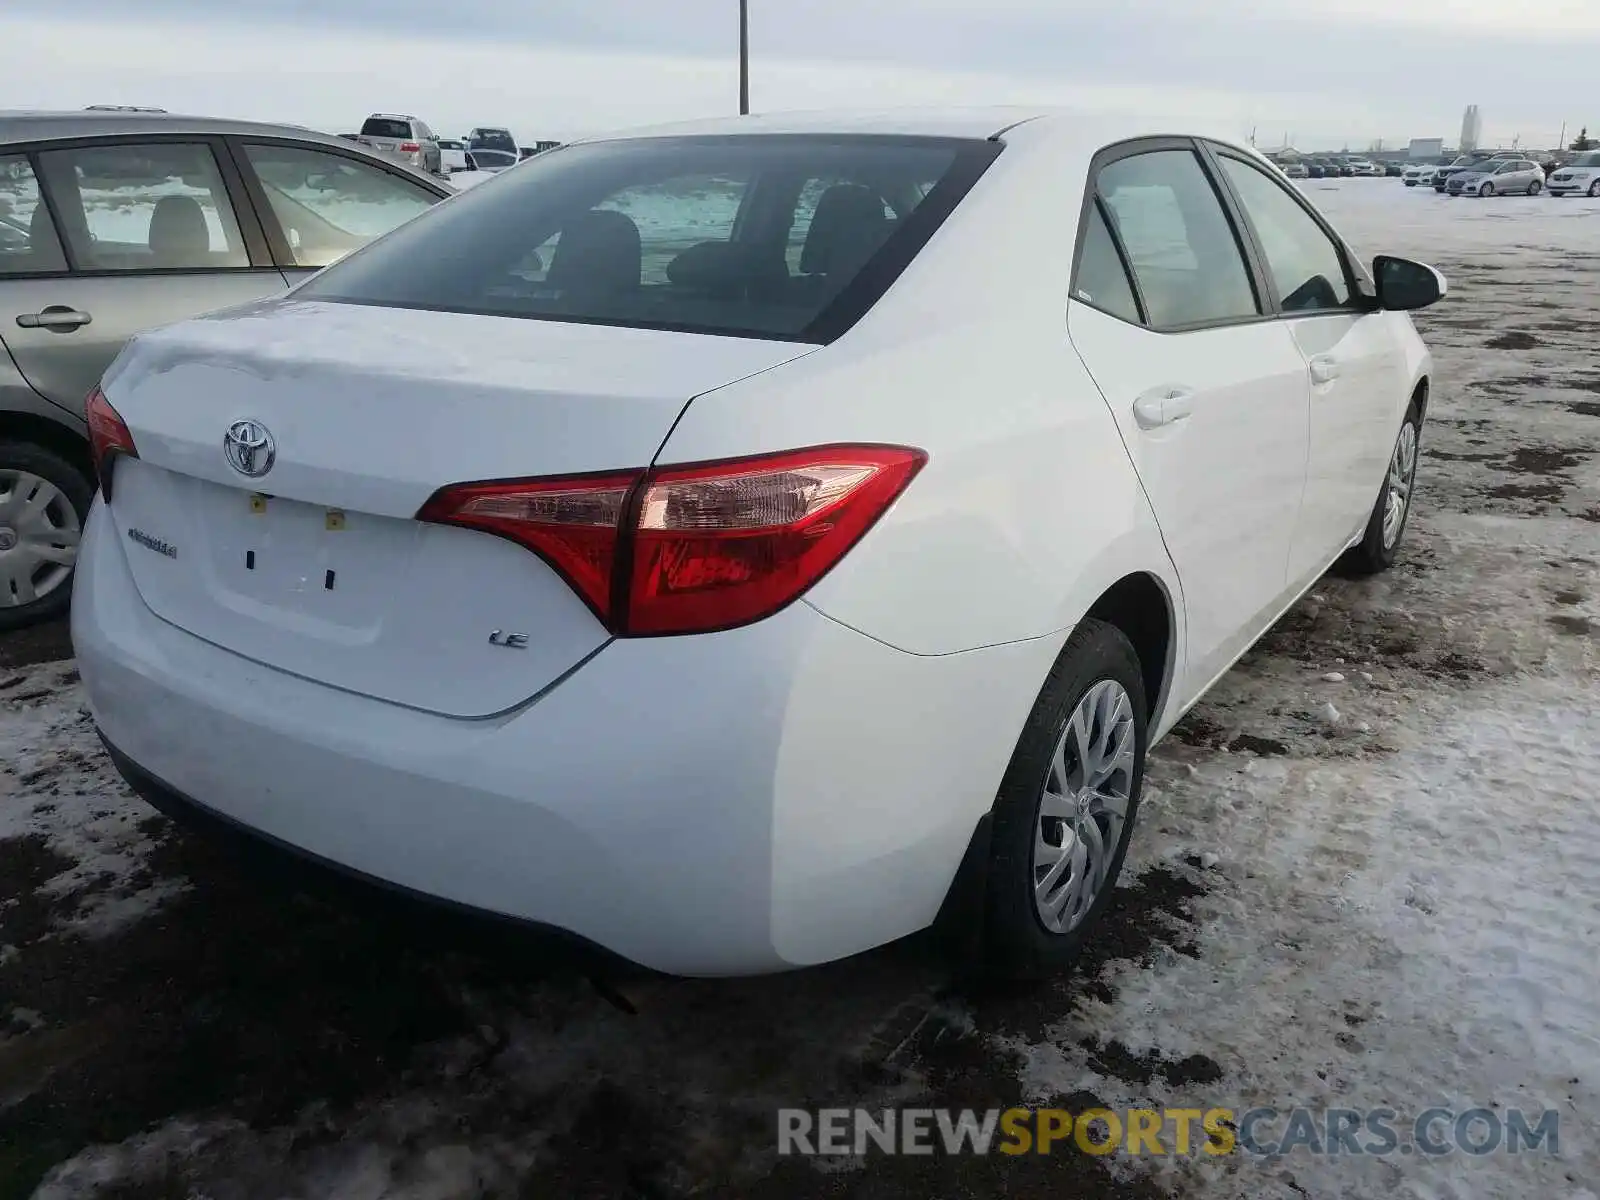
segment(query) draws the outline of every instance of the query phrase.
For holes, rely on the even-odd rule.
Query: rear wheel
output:
[[[60,615],[69,606],[71,579],[81,533],[93,496],[92,484],[77,468],[53,452],[29,443],[0,441],[0,630],[18,628]]]
[[[1537,196],[1541,190],[1542,186],[1540,181],[1536,179],[1531,181],[1526,192],[1530,196]]]
[[[1074,632],[1045,683],[1016,748],[994,807],[986,916],[986,956],[993,969],[1012,978],[1037,978],[1058,970],[1078,956],[1108,906],[1127,851],[1138,805],[1148,736],[1147,712],[1139,660],[1129,640],[1114,626],[1087,618]]]
[[[1387,473],[1361,542],[1347,554],[1341,564],[1353,574],[1370,575],[1389,569],[1397,561],[1399,548],[1409,516],[1419,452],[1421,416],[1414,403],[1408,411],[1393,448]]]

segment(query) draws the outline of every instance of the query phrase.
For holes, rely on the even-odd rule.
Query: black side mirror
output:
[[[1401,258],[1381,254],[1374,259],[1374,269],[1378,305],[1385,310],[1406,311],[1421,309],[1433,305],[1448,294],[1448,285],[1444,276],[1432,266]]]

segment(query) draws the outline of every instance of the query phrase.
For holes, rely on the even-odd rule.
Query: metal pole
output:
[[[748,0],[739,0],[739,60],[740,80],[739,109],[740,115],[748,115],[750,110],[749,95],[749,54],[748,31]]]

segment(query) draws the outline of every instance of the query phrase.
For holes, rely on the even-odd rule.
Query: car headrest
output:
[[[571,292],[593,293],[637,290],[642,283],[642,241],[637,225],[625,214],[612,210],[590,210],[564,227],[558,240],[546,279],[550,285]]]
[[[779,270],[762,270],[763,265],[747,246],[724,241],[708,241],[692,245],[672,259],[666,269],[667,278],[673,285],[720,298],[736,298],[745,294],[752,286],[771,281],[780,274]]]
[[[210,235],[202,206],[191,196],[165,196],[158,201],[152,213],[148,238],[150,251],[159,258],[199,260],[210,251]]]
[[[872,189],[856,184],[838,184],[826,190],[818,201],[801,257],[800,270],[806,274],[847,274],[856,270],[880,247],[892,228],[892,223],[885,213],[883,201]]]

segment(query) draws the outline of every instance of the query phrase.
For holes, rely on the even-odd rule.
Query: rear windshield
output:
[[[389,139],[410,139],[412,135],[411,124],[406,121],[378,118],[369,118],[364,123],[361,130],[361,135]]]
[[[467,151],[472,154],[476,163],[481,166],[497,166],[504,167],[514,165],[520,160],[518,154],[477,147]]]
[[[842,334],[883,294],[1001,149],[997,142],[909,137],[743,135],[693,138],[625,139],[560,148],[450,200],[321,274],[297,292],[304,298],[501,316],[822,342]]]
[[[508,131],[500,130],[481,129],[474,132],[469,139],[469,149],[491,149],[503,151],[516,156],[518,148],[514,140]]]

